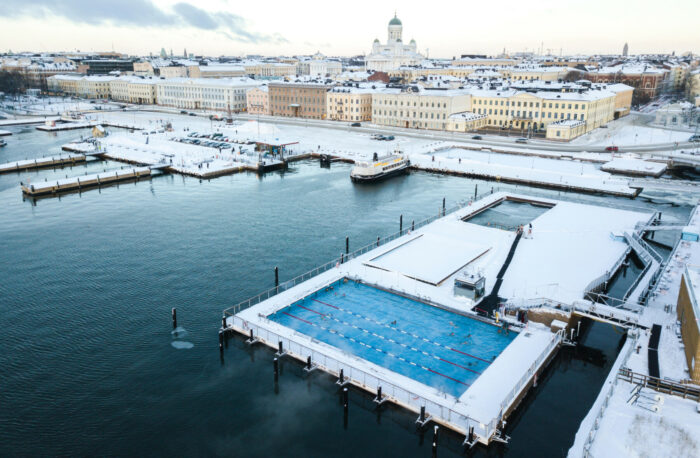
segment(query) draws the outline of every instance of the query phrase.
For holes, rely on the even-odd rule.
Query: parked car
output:
[[[359,122],[355,122],[351,124],[351,127],[360,127],[361,125],[361,123]]]
[[[185,110],[180,110],[180,114],[187,114],[189,113]]]
[[[475,135],[471,137],[473,140],[482,140],[482,136],[478,135]]]
[[[528,139],[526,138],[518,138],[514,141],[517,143],[519,143],[524,144],[528,142]]]
[[[700,142],[700,135],[692,135],[689,139],[688,141],[693,142]]]
[[[389,136],[383,136],[383,139],[387,141],[391,141],[395,139],[396,138],[392,135],[387,135]]]
[[[196,116],[196,114],[192,112],[191,113],[190,111],[189,116]]]
[[[619,151],[619,147],[617,146],[609,146],[605,148],[606,151],[613,152],[617,152]]]

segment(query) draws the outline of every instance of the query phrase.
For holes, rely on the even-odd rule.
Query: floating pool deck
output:
[[[538,298],[532,295],[546,289],[549,302],[582,298],[590,281],[609,270],[627,249],[626,243],[610,239],[610,232],[633,230],[636,223],[650,219],[648,214],[506,193],[496,193],[466,205],[413,231],[406,230],[392,238],[344,258],[299,281],[284,283],[277,289],[224,311],[224,331],[233,330],[283,352],[290,356],[339,377],[342,369],[345,382],[377,394],[381,386],[382,398],[418,413],[423,408],[430,419],[465,435],[469,445],[507,439],[502,435],[502,425],[562,343],[564,333],[534,322],[510,328],[506,336],[502,324],[477,315],[478,301],[455,293],[454,278],[463,273],[478,273],[486,278],[486,296],[495,287],[497,274],[506,266],[503,282],[504,300]],[[546,210],[532,220],[533,232],[525,234],[512,255],[516,232],[487,225],[487,211],[506,201],[531,203]],[[481,224],[469,223],[469,219],[480,214]],[[542,261],[559,268],[539,268]],[[582,272],[580,263],[590,264]]]

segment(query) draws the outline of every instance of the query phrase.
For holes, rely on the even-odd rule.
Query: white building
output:
[[[159,105],[188,109],[201,109],[223,111],[246,111],[246,93],[249,89],[259,86],[261,82],[243,77],[245,78],[178,78],[166,80],[162,80],[157,83],[157,99]]]
[[[404,44],[402,38],[402,23],[396,16],[389,21],[388,30],[388,38],[386,44],[381,44],[378,39],[374,41],[371,54],[366,57],[366,68],[370,70],[387,72],[402,66],[407,66],[420,65],[425,58],[417,52],[417,46],[415,40],[411,40],[409,44]]]

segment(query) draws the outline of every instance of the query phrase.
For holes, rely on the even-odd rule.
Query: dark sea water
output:
[[[422,434],[414,428],[415,415],[389,405],[376,410],[369,396],[353,389],[347,422],[333,378],[318,372],[308,375],[293,361],[283,361],[278,385],[273,382],[272,351],[262,347],[249,348],[240,338],[230,338],[222,360],[218,349],[217,334],[223,309],[274,285],[273,268],[278,265],[282,282],[338,256],[348,235],[352,249],[398,229],[399,214],[406,224],[438,213],[444,196],[449,206],[472,195],[476,183],[481,193],[495,184],[418,172],[373,186],[354,186],[349,179],[350,165],[335,164],[328,170],[311,161],[294,164],[288,172],[264,175],[241,174],[204,181],[175,175],[33,202],[22,198],[18,183],[121,167],[117,162],[103,162],[71,168],[0,176],[0,456],[94,455],[245,456],[430,456],[431,430]],[[512,443],[466,453],[493,456],[564,456],[580,423],[595,398],[622,342],[621,332],[607,325],[593,324],[586,329],[583,347],[562,350],[506,427]],[[13,128],[8,147],[0,149],[0,162],[58,152],[58,146],[80,135],[82,131],[48,134],[29,128]],[[572,196],[575,200],[661,209],[671,217],[685,218],[691,207],[669,205],[674,196],[657,194],[654,201]],[[439,456],[462,456],[461,437],[443,430],[439,448]],[[169,311],[175,306],[184,333],[174,338]]]

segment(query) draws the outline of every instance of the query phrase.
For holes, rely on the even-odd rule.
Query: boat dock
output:
[[[21,183],[22,192],[27,196],[36,197],[51,195],[57,195],[61,193],[80,191],[85,189],[114,184],[125,181],[150,177],[152,169],[156,169],[160,167],[137,167],[81,176],[35,183]]]
[[[107,127],[112,127],[136,130],[141,130],[144,128],[138,126],[107,121],[102,122],[94,121],[74,121],[76,120],[69,121],[61,120],[65,122],[60,122],[53,125],[47,125],[37,126],[36,129],[41,131],[52,132],[71,130],[87,128],[91,128],[100,125]]]
[[[4,130],[0,130],[0,137],[4,136],[8,136],[12,135],[12,132]]]
[[[10,163],[0,164],[0,174],[25,171],[43,168],[70,166],[86,161],[87,155],[83,154],[60,154],[60,155],[37,158],[11,162]]]

